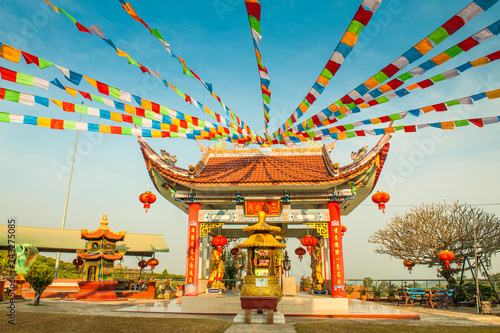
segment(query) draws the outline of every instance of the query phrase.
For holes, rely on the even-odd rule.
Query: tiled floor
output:
[[[363,301],[355,299],[351,299],[349,302],[349,310],[347,314],[345,312],[339,313],[332,312],[327,314],[323,311],[318,312],[318,314],[305,315],[297,314],[287,314],[287,316],[301,316],[324,317],[362,318],[377,318],[412,319],[419,319],[419,315],[416,313],[408,309],[402,310],[395,308],[382,305],[378,303]],[[111,311],[126,312],[157,313],[173,313],[182,314],[182,304],[176,299],[172,300],[158,301],[116,309]],[[207,309],[207,313],[216,313],[217,311],[211,311]]]

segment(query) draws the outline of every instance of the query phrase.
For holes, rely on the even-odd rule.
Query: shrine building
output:
[[[345,298],[345,289],[341,226],[341,216],[349,214],[370,195],[378,180],[389,150],[390,135],[384,135],[370,151],[365,147],[352,156],[353,163],[340,167],[331,156],[334,145],[328,146],[310,142],[306,148],[277,148],[263,147],[254,149],[244,148],[227,149],[221,144],[206,148],[202,147],[203,155],[197,164],[186,169],[178,167],[169,159],[157,154],[142,137],[139,142],[151,180],[161,195],[175,206],[188,214],[188,231],[185,296],[195,296],[204,291],[210,272],[210,239],[219,234],[229,238],[247,238],[242,228],[257,223],[258,211],[266,212],[266,222],[280,227],[285,238],[303,238],[308,232],[315,237],[323,236],[326,245],[322,247],[324,289],[329,291],[334,298]]]

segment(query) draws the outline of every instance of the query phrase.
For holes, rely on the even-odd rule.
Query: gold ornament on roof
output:
[[[244,227],[242,231],[252,233],[245,242],[236,245],[239,248],[257,248],[255,247],[264,248],[285,248],[287,244],[283,244],[276,240],[272,233],[281,233],[281,227],[271,226],[265,222],[265,212],[261,211],[258,214],[258,222],[251,226]]]

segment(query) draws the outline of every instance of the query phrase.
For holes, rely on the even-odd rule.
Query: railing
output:
[[[448,284],[445,279],[389,279],[385,280],[368,280],[369,284],[367,287],[369,293],[372,293],[376,289],[380,287],[381,295],[383,297],[387,296],[389,289],[393,289],[397,293],[397,289],[406,287],[413,288],[438,289],[447,288]],[[346,279],[346,288],[350,287],[363,286],[365,279]],[[492,292],[500,292],[500,278],[492,281],[495,288]],[[479,279],[480,286],[490,286],[488,279]],[[463,280],[463,284],[474,283],[474,279],[468,278]],[[466,289],[465,292],[470,293]]]

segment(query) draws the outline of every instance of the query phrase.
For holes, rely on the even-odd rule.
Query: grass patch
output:
[[[4,310],[0,311],[1,324],[0,322],[1,332],[19,332],[28,333],[35,332],[39,333],[48,332],[94,333],[99,332],[142,332],[146,330],[150,332],[203,333],[216,333],[223,332],[230,326],[229,322],[211,319],[161,318],[154,318],[98,316],[46,313],[17,312],[15,325],[8,324],[8,312]]]
[[[449,333],[468,333],[472,332],[477,333],[488,333],[499,332],[498,326],[444,326],[430,325],[426,326],[406,325],[385,325],[368,323],[364,324],[334,323],[328,322],[321,323],[297,323],[295,326],[297,333],[356,333],[373,332],[390,333],[399,332],[403,333],[416,332]]]

